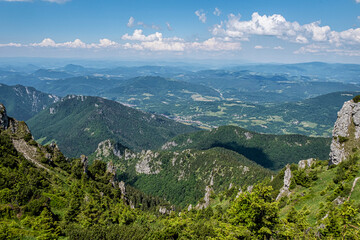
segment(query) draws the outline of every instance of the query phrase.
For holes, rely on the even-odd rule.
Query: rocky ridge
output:
[[[332,134],[332,141],[330,147],[331,151],[329,155],[329,164],[333,164],[337,165],[343,161],[347,158],[350,152],[350,148],[354,149],[360,145],[357,143],[360,136],[360,103],[352,100],[346,102],[338,113],[338,117],[335,123]]]

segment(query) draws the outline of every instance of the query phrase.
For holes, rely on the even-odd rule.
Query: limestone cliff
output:
[[[292,175],[290,167],[290,165],[287,165],[286,168],[284,175],[284,183],[282,188],[281,188],[279,193],[276,199],[276,201],[280,199],[285,196],[288,196],[290,193],[290,187]]]
[[[330,160],[329,164],[338,164],[347,158],[350,153],[360,146],[359,142],[360,134],[360,103],[351,99],[350,101],[345,102],[343,106],[339,112],[338,111],[338,116],[333,129],[332,136],[332,143],[331,141],[329,160]]]

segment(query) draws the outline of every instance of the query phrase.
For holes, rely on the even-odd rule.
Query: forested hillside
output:
[[[279,170],[289,163],[296,163],[303,159],[307,159],[312,157],[322,159],[327,159],[330,149],[330,143],[331,139],[327,138],[315,138],[298,135],[281,135],[261,134],[253,132],[234,126],[223,126],[209,131],[200,131],[192,133],[180,135],[163,145],[163,148],[170,150],[196,149],[201,150],[210,149],[214,147],[220,147],[234,151],[240,154],[264,167],[275,170]]]
[[[161,116],[147,113],[128,107],[116,102],[97,97],[75,96],[69,96],[46,109],[28,121],[29,126],[36,139],[43,143],[47,143],[56,142],[65,155],[73,157],[83,154],[89,155],[96,150],[98,143],[110,138],[135,151],[158,148],[169,139],[179,134],[198,130],[197,128],[179,123]]]

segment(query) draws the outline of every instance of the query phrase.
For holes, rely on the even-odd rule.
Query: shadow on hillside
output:
[[[249,159],[266,168],[268,168],[272,169],[274,165],[272,161],[269,158],[261,149],[242,146],[237,143],[233,141],[234,142],[221,143],[223,142],[216,142],[211,145],[211,148],[217,147],[221,147],[226,149],[231,150],[243,155],[244,156]]]

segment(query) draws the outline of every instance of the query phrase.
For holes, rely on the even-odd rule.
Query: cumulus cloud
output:
[[[183,39],[175,37],[171,38],[163,38],[162,33],[156,32],[152,34],[146,35],[143,34],[143,30],[139,29],[135,29],[132,35],[126,34],[122,36],[122,40],[131,41],[136,41],[136,43],[126,43],[123,45],[125,49],[145,50],[156,51],[185,51],[185,44]]]
[[[143,34],[143,30],[139,29],[135,29],[132,35],[126,34],[122,36],[123,41],[124,40],[141,41],[153,41],[162,39],[162,33],[158,32],[151,34],[147,36]]]
[[[248,21],[240,21],[241,15],[230,14],[227,21],[218,25],[214,25],[212,32],[215,35],[225,35],[231,37],[241,38],[246,39],[250,35],[260,35],[275,36],[281,38],[289,36],[295,36],[297,31],[300,29],[300,25],[296,22],[289,22],[282,16],[278,14],[275,14],[271,16],[267,16],[265,15],[261,16],[256,12],[252,14],[252,19]]]
[[[203,11],[204,10],[199,10],[195,11],[195,14],[199,19],[202,23],[206,23],[207,18],[206,15]]]
[[[205,40],[201,42],[197,41],[193,42],[187,42],[183,39],[178,37],[164,38],[162,33],[158,32],[148,35],[144,35],[142,29],[135,29],[132,35],[126,34],[122,36],[122,40],[131,41],[124,44],[123,47],[127,49],[143,50],[158,51],[173,51],[178,52],[199,50],[204,51],[228,51],[241,50],[241,44],[238,42],[234,42],[229,38],[221,38],[213,37],[209,39]]]
[[[299,49],[296,53],[312,53],[324,51],[337,53],[346,52],[351,49],[354,49],[354,46],[360,44],[360,28],[353,29],[349,29],[339,32],[331,30],[330,26],[321,26],[321,22],[318,21],[302,25],[295,21],[293,22],[287,21],[282,15],[276,14],[268,16],[254,12],[250,20],[246,21],[241,21],[241,15],[230,14],[227,20],[218,24],[214,25],[211,31],[214,36],[227,37],[241,41],[248,41],[252,35],[271,36],[288,41],[301,44],[308,44],[307,46]],[[331,46],[339,49],[338,51],[331,51]],[[320,43],[323,45],[310,45],[314,43]],[[342,46],[342,50],[338,48]]]
[[[258,49],[263,49],[264,47],[260,45],[257,45],[253,48]]]
[[[357,2],[355,3],[360,3],[360,0],[354,0]]]
[[[221,15],[221,11],[216,7],[213,13],[215,16],[220,16]]]
[[[83,42],[79,39],[74,39],[76,40],[62,43],[57,43],[53,40],[49,38],[45,38],[42,42],[38,43],[34,43],[30,44],[30,46],[37,47],[55,47],[76,48],[87,48],[88,45]]]

